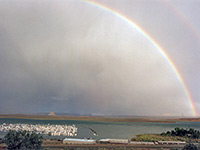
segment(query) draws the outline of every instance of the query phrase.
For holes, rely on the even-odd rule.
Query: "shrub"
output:
[[[42,141],[42,136],[35,133],[36,132],[19,131],[9,131],[4,138],[4,143],[8,144],[7,145],[7,149],[10,150],[39,150],[41,149]]]
[[[186,144],[182,150],[199,150],[197,146],[192,143],[187,143],[189,144]]]
[[[176,127],[174,130],[161,133],[162,136],[172,136],[187,137],[189,134],[191,138],[195,139],[199,139],[200,137],[200,131],[193,129],[194,128],[186,129]]]

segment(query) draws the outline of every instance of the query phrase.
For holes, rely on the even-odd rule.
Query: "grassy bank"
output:
[[[159,134],[142,134],[138,135],[130,140],[132,141],[136,141],[149,142],[164,141],[185,141],[189,140],[185,137],[173,136],[162,136]]]

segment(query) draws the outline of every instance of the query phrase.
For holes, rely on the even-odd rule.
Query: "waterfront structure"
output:
[[[129,143],[128,139],[100,139],[99,142],[102,143],[106,143],[119,144],[128,144]]]
[[[96,140],[88,139],[77,139],[69,138],[65,138],[63,141],[64,144],[95,144],[96,142]]]
[[[130,141],[129,145],[130,144],[137,145],[155,145],[155,142],[145,142],[139,141],[141,142],[137,141]]]
[[[183,141],[158,141],[158,144],[162,144],[175,145],[173,144],[182,145],[180,144],[184,145],[187,143]]]

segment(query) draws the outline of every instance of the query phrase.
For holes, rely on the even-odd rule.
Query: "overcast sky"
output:
[[[39,0],[0,0],[0,113],[40,113],[44,112],[81,113],[90,113],[98,115],[174,115],[185,116],[192,115],[192,111],[182,85],[167,61],[149,40],[148,40],[132,26],[112,13],[83,1],[79,0],[47,0],[43,1]],[[183,78],[193,99],[196,109],[200,114],[200,71],[199,67],[200,59],[200,1],[196,0],[175,0],[171,1],[159,0],[99,0],[97,2],[124,15],[133,21],[154,39],[165,51],[173,61]]]

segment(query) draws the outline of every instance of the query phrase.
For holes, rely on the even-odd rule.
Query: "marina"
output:
[[[0,118],[0,124],[6,123],[7,124],[15,124],[44,125],[51,125],[52,127],[57,125],[64,126],[69,125],[73,125],[77,128],[77,132],[75,137],[81,139],[87,138],[91,138],[96,140],[105,139],[130,139],[139,134],[157,134],[171,130],[175,128],[175,127],[188,128],[193,128],[199,130],[200,130],[200,122],[186,122],[166,123],[162,123],[140,122],[108,122],[99,122],[91,121],[69,120],[52,120],[28,119],[4,118]],[[64,135],[56,136],[55,134],[50,136],[49,137],[47,133],[46,135],[45,133],[44,138],[50,139],[55,138],[59,139],[63,139],[72,136]],[[3,137],[6,133],[1,130],[0,133],[0,137]],[[91,129],[95,131],[98,135],[94,135],[94,132],[91,131]]]
[[[42,134],[47,134],[53,136],[61,136],[59,135],[68,136],[76,136],[77,134],[77,127],[74,125],[54,125],[46,124],[48,125],[34,124],[36,125],[30,124],[19,124],[21,123],[14,124],[10,124],[2,123],[4,124],[0,124],[0,131],[3,132],[8,132],[10,130],[21,131],[25,131],[34,132]]]
[[[11,130],[21,130],[34,131],[39,133],[44,134],[44,142],[42,147],[47,149],[56,148],[72,148],[76,149],[81,148],[86,148],[90,147],[91,149],[104,148],[109,148],[113,147],[121,149],[122,147],[127,148],[136,148],[152,148],[150,149],[166,148],[166,150],[173,148],[182,148],[186,143],[182,141],[174,141],[172,140],[148,142],[142,141],[134,141],[130,139],[138,134],[147,133],[160,133],[172,129],[177,126],[185,128],[189,126],[199,130],[200,122],[187,122],[165,123],[135,122],[131,123],[125,122],[122,123],[118,122],[106,122],[84,121],[76,120],[72,121],[68,120],[44,120],[24,119],[4,118],[0,118],[0,136],[3,137],[7,131]],[[64,130],[69,131],[64,134],[60,131]],[[70,131],[73,136],[69,136]],[[47,135],[51,132],[51,136]]]

